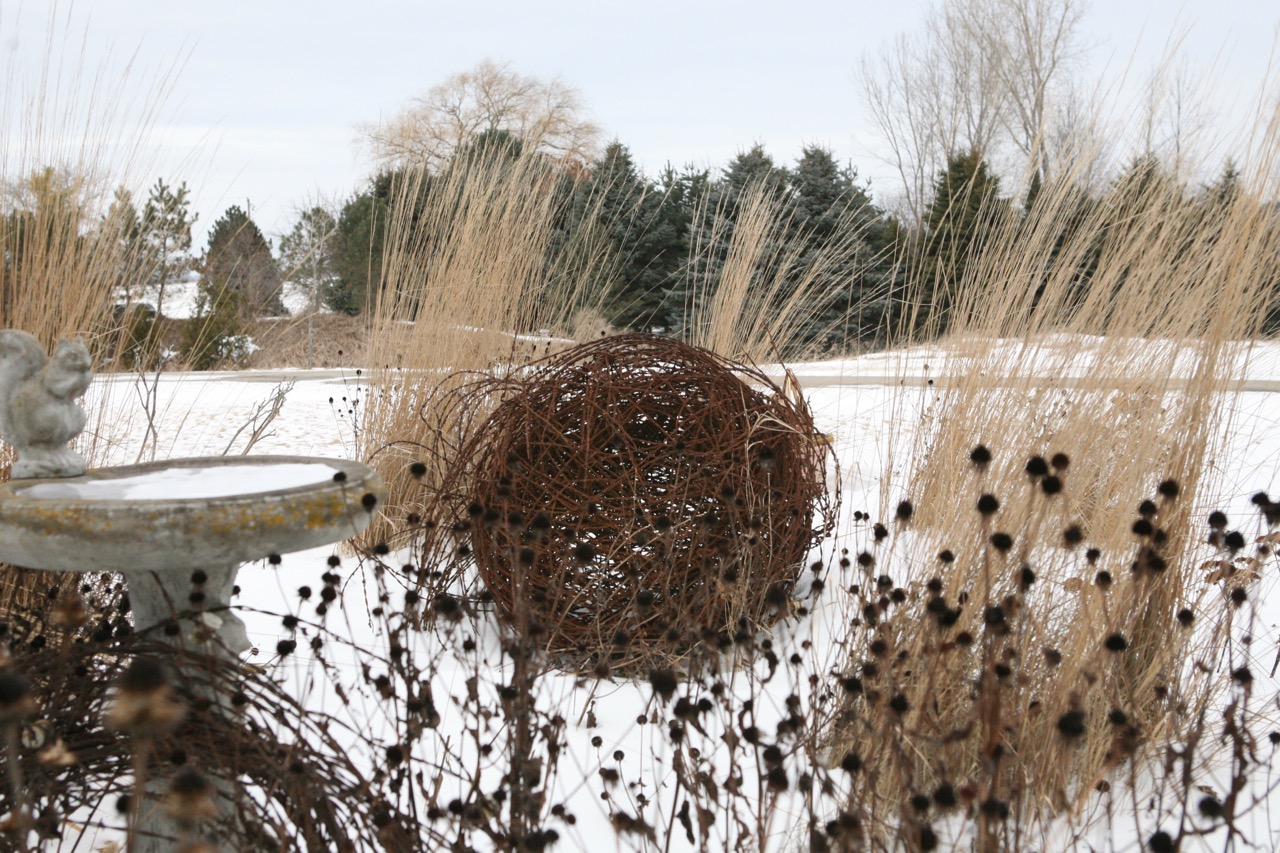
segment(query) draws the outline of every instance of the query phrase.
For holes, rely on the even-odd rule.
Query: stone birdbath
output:
[[[0,331],[0,433],[18,453],[13,479],[0,485],[0,560],[18,567],[66,572],[118,572],[126,578],[136,632],[166,626],[157,637],[177,647],[196,648],[234,663],[250,646],[243,623],[229,607],[237,570],[243,563],[338,542],[358,534],[368,526],[383,492],[378,475],[362,464],[345,460],[282,456],[191,458],[91,470],[67,445],[84,427],[85,416],[77,401],[89,383],[89,358],[82,342],[62,342],[52,358],[45,357],[35,338],[19,330]],[[178,831],[149,793],[139,811],[135,852],[170,851]],[[197,609],[189,603],[193,577],[203,572],[203,599]],[[232,791],[228,780],[214,780],[225,797]]]

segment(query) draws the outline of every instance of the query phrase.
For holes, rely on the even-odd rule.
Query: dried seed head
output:
[[[38,708],[31,694],[30,684],[22,674],[13,670],[0,670],[0,725],[6,726],[19,722],[34,713]]]
[[[666,668],[657,668],[648,673],[649,682],[655,691],[665,700],[670,700],[678,686],[678,680],[674,671]]]
[[[942,809],[950,809],[956,807],[958,800],[954,789],[949,783],[943,783],[936,788],[932,795],[932,799],[935,805]]]
[[[1067,739],[1077,739],[1085,734],[1085,715],[1083,711],[1072,710],[1065,713],[1058,719],[1057,726],[1060,733]]]
[[[107,727],[142,737],[156,736],[173,730],[181,720],[186,709],[176,696],[168,674],[163,665],[154,658],[140,656],[135,658],[117,682],[114,694],[105,716]]]
[[[1205,817],[1211,819],[1218,819],[1222,817],[1224,813],[1222,802],[1212,795],[1207,795],[1200,800],[1198,804],[1198,811]]]
[[[169,685],[169,677],[163,665],[154,658],[140,656],[135,657],[118,681],[118,688],[122,691],[137,693],[153,692]]]
[[[217,792],[212,783],[199,771],[190,767],[185,767],[172,778],[165,796],[165,806],[170,818],[181,824],[188,825],[197,825],[217,815]]]
[[[985,800],[981,803],[980,808],[983,814],[995,820],[1004,820],[1008,818],[1009,814],[1009,807],[1007,802],[992,797]]]

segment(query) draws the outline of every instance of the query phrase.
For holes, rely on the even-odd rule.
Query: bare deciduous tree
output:
[[[905,214],[918,222],[934,176],[951,155],[974,150],[989,158],[1010,145],[1026,158],[1029,170],[1046,179],[1052,162],[1050,143],[1061,134],[1055,125],[1054,92],[1081,51],[1077,38],[1085,0],[950,0],[932,10],[923,31],[916,36],[900,35],[876,57],[864,59],[860,70],[863,92],[875,120],[888,145],[890,160],[901,176],[905,192]]]
[[[1187,177],[1200,166],[1200,158],[1208,155],[1201,148],[1216,141],[1208,138],[1214,125],[1214,110],[1204,96],[1205,90],[1196,78],[1185,54],[1178,53],[1176,45],[1151,74],[1146,87],[1146,113],[1143,119],[1143,142],[1145,150],[1158,155],[1171,166],[1176,175]]]
[[[486,60],[470,70],[455,74],[414,100],[405,110],[386,122],[362,128],[376,158],[385,165],[424,165],[436,171],[458,148],[485,131],[506,131],[519,138],[527,150],[539,150],[567,162],[589,162],[597,153],[601,130],[588,119],[578,90],[557,80],[546,81],[517,73],[508,65]]]
[[[974,85],[982,71],[956,66],[967,61],[965,48],[946,35],[946,18],[933,17],[925,34],[914,37],[902,34],[874,58],[863,58],[861,73],[862,91],[890,151],[890,161],[901,178],[905,196],[900,214],[918,222],[924,208],[933,178],[953,152],[973,147],[983,147],[981,138],[989,127],[983,118],[993,110],[979,107],[977,116],[972,115],[973,97],[981,94],[982,88]]]
[[[982,0],[960,6],[968,10],[967,19],[972,37],[980,42],[980,49],[994,57],[1002,91],[1003,121],[1009,140],[1025,156],[1030,171],[1037,173],[1042,181],[1048,181],[1054,153],[1048,143],[1055,134],[1053,124],[1057,119],[1055,95],[1063,95],[1064,75],[1082,55],[1083,50],[1078,41],[1078,32],[1085,8],[1084,0]]]

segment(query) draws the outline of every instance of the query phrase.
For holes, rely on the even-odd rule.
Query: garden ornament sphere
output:
[[[506,621],[573,666],[603,661],[617,667],[683,654],[706,639],[750,635],[782,614],[809,551],[831,528],[825,468],[830,453],[802,398],[788,396],[759,371],[689,345],[651,335],[623,335],[581,345],[539,363],[511,385],[470,446],[473,482],[465,512],[478,575]]]

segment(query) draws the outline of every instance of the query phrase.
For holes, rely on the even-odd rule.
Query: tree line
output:
[[[1018,199],[1006,194],[992,166],[975,149],[952,156],[934,178],[919,222],[912,223],[880,207],[853,168],[822,146],[807,146],[791,165],[780,164],[759,144],[742,151],[720,169],[666,166],[656,177],[643,173],[625,144],[614,140],[589,162],[556,170],[556,231],[567,244],[582,229],[591,228],[612,259],[600,281],[599,308],[612,328],[686,335],[698,307],[714,297],[741,221],[762,198],[775,222],[766,239],[785,244],[788,268],[771,272],[784,278],[783,292],[812,276],[812,257],[838,246],[836,260],[821,264],[821,281],[803,281],[811,300],[795,339],[812,355],[875,346],[922,304],[937,321],[929,332],[944,332],[950,303],[971,262],[996,241],[1009,241],[1041,202],[1038,180]],[[466,169],[475,157],[523,157],[524,142],[506,130],[487,130],[455,151],[437,172],[400,164],[383,170],[332,210],[320,205],[304,209],[274,246],[244,207],[232,204],[213,225],[202,253],[193,251],[191,196],[186,184],[157,180],[140,205],[122,188],[96,224],[87,210],[74,211],[76,239],[108,238],[124,245],[119,279],[122,302],[141,299],[144,286],[155,314],[163,316],[174,282],[199,274],[198,315],[222,337],[234,337],[251,318],[283,314],[282,287],[289,280],[309,295],[309,307],[356,315],[369,310],[381,287],[383,254],[391,223],[414,217],[404,206],[424,203],[433,181],[448,179],[448,169]],[[1213,212],[1239,193],[1240,176],[1229,162],[1217,180],[1205,186],[1184,186],[1154,153],[1135,157],[1118,177],[1094,189],[1082,185],[1058,216],[1065,226],[1114,207],[1112,237],[1139,218],[1132,206],[1160,189],[1161,199],[1175,198],[1211,225]],[[37,220],[40,206],[67,205],[69,178],[48,169],[30,180],[25,197],[12,200],[4,220],[12,233]],[[1082,293],[1104,245],[1100,235],[1097,246],[1076,262]],[[140,328],[134,358],[146,358],[147,329]],[[6,269],[21,264],[21,251],[5,254]]]
[[[600,305],[614,328],[683,334],[695,307],[714,298],[734,235],[751,199],[766,198],[777,225],[768,238],[787,243],[794,287],[811,274],[810,257],[838,246],[838,259],[821,264],[821,282],[803,281],[814,302],[799,338],[811,353],[872,347],[908,323],[905,314],[922,308],[934,318],[933,333],[945,331],[951,298],[974,260],[998,244],[1013,242],[1045,204],[1053,204],[1066,240],[1073,223],[1104,219],[1095,242],[1076,264],[1080,290],[1084,292],[1108,238],[1115,240],[1139,218],[1141,205],[1180,206],[1210,227],[1213,216],[1240,192],[1240,175],[1229,161],[1216,180],[1204,185],[1186,185],[1151,152],[1134,157],[1116,178],[1093,187],[1083,184],[1047,199],[1038,180],[1017,198],[1007,193],[991,164],[974,149],[953,155],[933,178],[920,220],[914,223],[880,207],[852,166],[840,163],[829,149],[809,145],[791,165],[778,164],[759,144],[742,151],[720,170],[667,166],[656,177],[642,173],[627,146],[615,140],[595,159],[566,177],[555,191],[564,195],[558,227],[567,236],[589,224],[602,229],[614,260]],[[381,250],[397,204],[408,203],[395,187],[407,178],[403,168],[384,171],[345,201],[332,220],[331,235],[300,275],[330,309],[355,314],[367,309],[379,286]],[[319,214],[312,211],[300,219],[294,235],[312,227]]]

